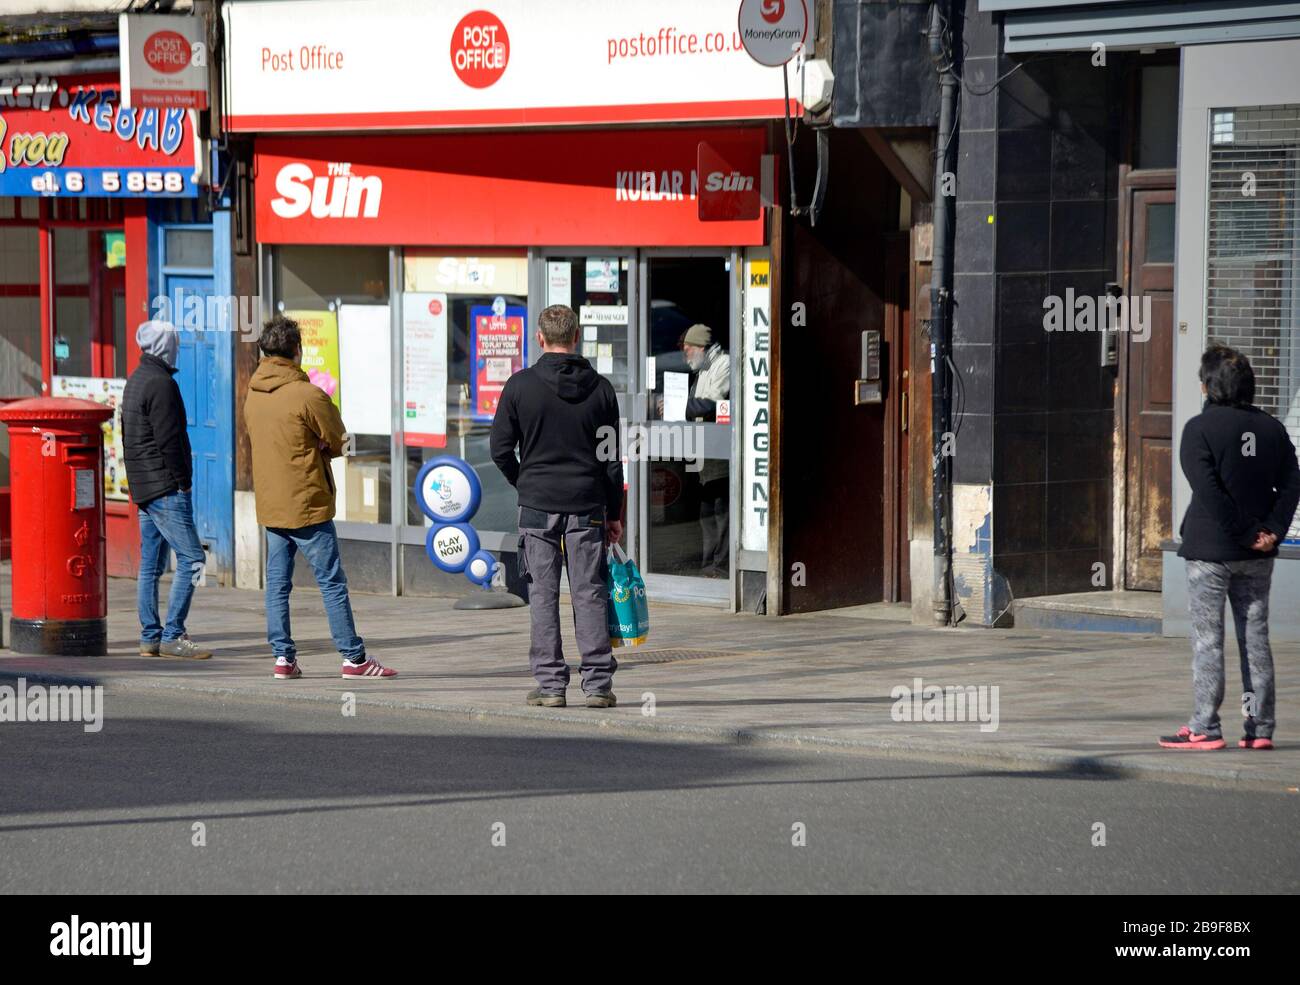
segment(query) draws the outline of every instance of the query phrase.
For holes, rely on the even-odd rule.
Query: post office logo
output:
[[[451,37],[450,53],[452,68],[463,83],[473,88],[482,89],[491,86],[504,74],[509,60],[510,44],[505,26],[495,14],[485,10],[478,10],[465,15],[456,26]]]

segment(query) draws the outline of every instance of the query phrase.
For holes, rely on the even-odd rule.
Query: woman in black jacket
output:
[[[1194,712],[1190,722],[1175,735],[1160,738],[1161,747],[1200,750],[1224,748],[1219,711],[1224,695],[1224,601],[1230,602],[1236,628],[1242,672],[1246,718],[1240,748],[1271,749],[1274,724],[1273,662],[1268,637],[1268,598],[1277,544],[1285,538],[1300,499],[1300,472],[1294,446],[1281,422],[1254,405],[1255,377],[1247,357],[1232,349],[1216,345],[1203,354],[1199,375],[1207,406],[1185,425],[1180,446],[1180,462],[1193,494],[1180,530],[1182,541],[1178,554],[1187,562],[1193,649]]]

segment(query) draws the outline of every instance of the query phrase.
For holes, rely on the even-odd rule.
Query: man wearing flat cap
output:
[[[730,383],[730,359],[720,344],[714,341],[712,328],[703,324],[694,324],[683,335],[682,349],[694,380],[687,403],[686,418],[692,421],[716,421],[718,401],[729,399]],[[705,459],[700,472],[701,496],[699,520],[702,532],[701,575],[705,577],[727,577],[729,565],[729,496],[728,465],[725,461]]]

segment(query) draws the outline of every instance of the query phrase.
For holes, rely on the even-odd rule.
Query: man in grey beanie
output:
[[[195,589],[202,577],[205,555],[194,524],[191,494],[192,455],[186,427],[186,412],[179,388],[174,379],[179,342],[176,326],[164,321],[148,321],[139,326],[135,337],[142,354],[139,365],[126,382],[122,400],[122,437],[129,488],[138,510],[141,538],[141,561],[138,576],[137,600],[141,631],[140,655],[186,659],[207,659],[212,655],[188,639],[184,624]],[[161,624],[158,609],[158,584],[171,549],[177,553],[177,566],[169,597],[166,626]]]

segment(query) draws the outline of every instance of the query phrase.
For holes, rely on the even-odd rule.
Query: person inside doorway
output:
[[[718,402],[730,399],[730,359],[720,343],[715,342],[712,329],[705,324],[695,324],[688,329],[683,338],[682,349],[693,379],[687,406],[687,420],[713,422],[717,420]],[[727,462],[705,459],[701,464],[699,521],[702,533],[702,552],[700,576],[726,579],[729,569],[729,508],[730,486]]]
[[[1179,451],[1180,463],[1193,493],[1180,530],[1182,541],[1178,554],[1186,560],[1193,650],[1193,711],[1190,721],[1174,735],[1160,738],[1161,747],[1182,750],[1211,750],[1225,747],[1219,711],[1225,692],[1224,643],[1224,604],[1229,602],[1235,623],[1243,685],[1244,734],[1238,743],[1240,749],[1273,749],[1275,693],[1273,661],[1268,636],[1269,590],[1278,543],[1285,538],[1300,500],[1300,475],[1295,448],[1282,423],[1254,405],[1255,377],[1247,357],[1232,348],[1213,346],[1203,354],[1199,374],[1206,405],[1184,428]]]

